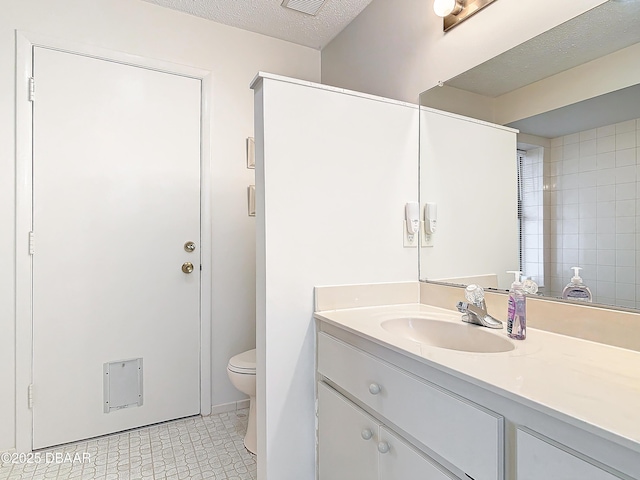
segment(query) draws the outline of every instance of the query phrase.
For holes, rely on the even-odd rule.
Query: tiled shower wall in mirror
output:
[[[571,266],[583,267],[581,274],[585,284],[591,288],[595,302],[640,309],[640,271],[636,266],[640,256],[640,184],[638,176],[640,157],[640,119],[638,119],[551,139],[549,160],[544,169],[544,212],[545,286],[546,294],[559,296],[572,275]]]

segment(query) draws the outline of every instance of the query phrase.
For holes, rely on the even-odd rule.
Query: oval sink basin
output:
[[[507,338],[489,332],[483,327],[478,327],[464,323],[459,324],[425,318],[397,318],[381,322],[382,328],[388,332],[426,345],[453,350],[477,353],[498,353],[510,351],[515,348],[512,342]]]

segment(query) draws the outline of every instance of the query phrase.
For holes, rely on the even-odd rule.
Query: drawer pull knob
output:
[[[379,442],[378,445],[378,450],[381,454],[385,454],[389,452],[390,448],[389,444],[386,442]]]
[[[373,432],[369,429],[367,428],[363,430],[362,429],[361,435],[362,439],[366,440],[370,440],[373,436]]]
[[[369,387],[369,391],[372,395],[376,395],[380,393],[381,391],[381,389],[380,385],[376,383],[372,383]]]

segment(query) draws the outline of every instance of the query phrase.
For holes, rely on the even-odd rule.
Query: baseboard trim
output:
[[[223,404],[217,405],[212,406],[211,410],[211,414],[218,414],[232,412],[242,409],[249,408],[249,399],[245,399],[235,402],[231,402]]]

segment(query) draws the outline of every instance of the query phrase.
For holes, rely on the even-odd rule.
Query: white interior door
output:
[[[33,282],[33,449],[40,448],[199,413],[199,405],[200,187],[200,130],[201,80],[74,54],[35,47],[33,69],[36,88],[33,116],[33,229],[34,233]],[[109,387],[112,408],[129,405],[139,386],[137,366],[123,361],[142,358],[141,404],[105,412],[105,388]],[[181,267],[186,261],[195,265],[193,273],[184,273]],[[110,384],[103,365],[113,361]],[[194,241],[195,251],[187,252],[184,243]]]

